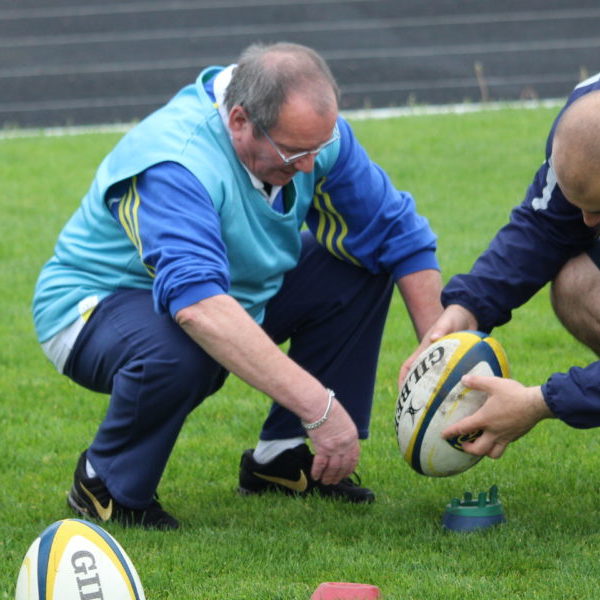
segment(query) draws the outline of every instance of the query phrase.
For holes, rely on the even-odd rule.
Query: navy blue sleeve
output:
[[[454,276],[445,287],[442,296],[442,305],[459,304],[468,309],[477,317],[480,329],[489,332],[494,327],[505,323],[511,318],[512,310],[522,305],[547,283],[553,279],[561,268],[569,259],[590,247],[594,239],[594,230],[584,224],[581,211],[568,202],[556,182],[555,174],[550,165],[550,155],[554,125],[546,143],[547,158],[537,172],[522,204],[513,210],[508,224],[498,231],[486,251],[477,259],[469,273]]]
[[[425,218],[417,213],[414,200],[410,194],[396,189],[385,172],[370,159],[355,137],[349,124],[340,117],[337,122],[340,129],[340,150],[336,161],[330,172],[318,182],[313,204],[305,220],[318,241],[339,258],[364,267],[374,273],[389,272],[397,279],[407,274],[424,269],[439,269],[436,255],[436,237]]]
[[[442,296],[443,305],[458,304],[467,308],[477,317],[480,329],[489,332],[494,327],[505,323],[511,318],[512,310],[522,305],[547,283],[553,279],[565,262],[590,246],[594,238],[593,230],[584,225],[580,210],[567,202],[555,183],[549,204],[543,209],[535,209],[532,202],[541,197],[539,184],[533,183],[525,201],[512,211],[510,222],[497,233],[484,253],[477,259],[469,273],[453,276],[445,287]],[[545,164],[536,175],[536,180],[544,179],[549,167]]]
[[[112,213],[121,224],[136,246],[146,270],[153,276],[153,296],[156,310],[174,315],[181,309],[210,296],[227,293],[230,285],[229,270],[225,247],[221,238],[219,217],[205,188],[187,169],[175,163],[167,162],[153,166],[132,179],[125,194],[117,201],[109,202]]]
[[[600,362],[596,361],[585,367],[573,367],[566,373],[554,373],[542,387],[542,391],[545,401],[556,417],[573,427],[580,428],[600,427]]]

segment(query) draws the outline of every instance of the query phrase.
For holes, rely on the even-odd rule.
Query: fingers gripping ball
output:
[[[123,549],[113,537],[100,527],[87,521],[76,519],[66,519],[54,523],[42,532],[31,545],[26,554],[19,573],[17,582],[15,600],[145,600],[144,592],[138,575],[131,561]]]
[[[461,473],[476,464],[482,458],[466,453],[463,449],[463,443],[476,439],[481,432],[475,432],[447,440],[441,438],[441,432],[447,427],[476,412],[487,399],[483,392],[467,388],[461,382],[462,376],[468,374],[509,377],[508,358],[498,341],[484,333],[476,331],[461,331],[443,337],[432,344],[418,357],[406,378],[398,396],[395,418],[396,431],[401,454],[414,470],[427,476],[440,477]]]

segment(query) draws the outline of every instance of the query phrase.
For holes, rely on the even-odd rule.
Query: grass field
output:
[[[235,378],[191,416],[180,437],[159,490],[164,506],[182,521],[182,529],[174,534],[125,529],[113,524],[105,526],[120,541],[137,566],[149,600],[307,600],[321,581],[349,581],[378,584],[386,600],[428,599],[590,599],[598,597],[600,525],[597,466],[600,441],[597,431],[578,432],[554,421],[545,422],[511,447],[499,462],[485,459],[469,472],[447,479],[429,479],[412,472],[399,456],[393,426],[397,369],[416,344],[409,321],[397,297],[386,330],[379,371],[371,439],[364,443],[360,471],[364,482],[378,492],[378,501],[370,507],[340,505],[317,498],[295,499],[276,497],[240,498],[235,491],[240,453],[253,444],[268,405],[263,397]],[[71,515],[64,502],[76,460],[93,435],[107,405],[107,397],[85,391],[52,370],[35,342],[29,303],[38,270],[51,253],[55,237],[88,185],[98,162],[120,135],[91,134],[71,137],[43,137],[0,140],[0,277],[3,285],[0,300],[0,600],[13,598],[17,571],[28,545],[50,523]],[[376,161],[389,171],[398,187],[410,190],[439,235],[439,254],[445,278],[468,267],[521,198],[543,156],[544,140],[556,110],[511,110],[356,122],[355,130]],[[590,362],[593,355],[566,335],[552,316],[545,289],[494,334],[505,345],[515,378],[532,385],[543,382],[550,373]],[[497,483],[508,523],[491,530],[462,535],[441,530],[440,521],[446,502],[464,492],[485,490]]]

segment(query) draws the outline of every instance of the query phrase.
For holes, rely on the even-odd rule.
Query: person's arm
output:
[[[329,393],[319,382],[290,359],[277,347],[237,301],[229,295],[229,277],[226,251],[220,236],[219,218],[207,192],[196,178],[183,167],[173,163],[161,163],[141,174],[126,187],[127,193],[119,200],[117,195],[108,207],[137,248],[142,262],[153,276],[154,307],[161,312],[168,312],[191,337],[220,364],[289,409],[310,424],[322,417],[327,407]],[[354,424],[340,403],[334,401],[329,417],[322,426],[309,432],[315,446],[316,454],[311,475],[327,484],[334,483],[354,470],[359,456],[358,435]]]
[[[413,324],[418,341],[422,340],[426,333],[432,325],[440,316],[443,310],[440,299],[442,286],[440,271],[432,269],[426,269],[405,275],[397,280],[397,286],[402,296]]]
[[[487,248],[477,259],[469,273],[456,275],[445,286],[442,296],[444,307],[454,303],[462,306],[476,316],[480,330],[487,332],[509,321],[513,310],[528,301],[537,291],[554,278],[566,262],[586,249],[593,243],[595,232],[584,224],[580,210],[568,202],[557,184],[554,173],[547,160],[538,170],[523,202],[512,211],[510,221],[498,231]]]
[[[315,173],[320,177],[317,182],[312,206],[306,215],[306,223],[319,243],[336,257],[366,269],[375,274],[389,273],[396,282],[405,276],[420,271],[440,269],[436,256],[436,237],[426,218],[417,212],[415,201],[409,192],[398,190],[384,170],[371,160],[354,135],[350,126],[344,119],[338,118],[340,133],[339,152],[332,167],[321,177],[318,165]]]
[[[494,327],[504,324],[511,318],[512,310],[524,303],[544,285],[553,278],[568,259],[584,250],[593,240],[594,232],[584,224],[579,209],[567,202],[556,182],[547,160],[537,172],[522,204],[513,210],[508,224],[498,231],[486,250],[477,258],[470,272],[453,276],[442,291],[442,304],[445,308],[443,315],[425,335],[416,350],[410,355],[401,368],[400,382],[404,379],[416,357],[429,345],[444,335],[464,329],[477,329],[489,333]]]
[[[228,295],[216,295],[177,311],[176,320],[183,330],[221,365],[299,416],[305,422],[315,422],[325,414],[329,395],[325,387],[315,378],[288,357],[249,316],[237,301]],[[315,449],[312,476],[326,484],[336,483],[355,469],[359,456],[359,447],[356,426],[340,403],[335,400],[329,417],[323,425],[308,432]]]
[[[595,361],[584,367],[573,366],[565,373],[553,373],[541,387],[541,390],[546,402],[556,417],[572,427],[583,429],[594,427],[600,427],[600,361]]]

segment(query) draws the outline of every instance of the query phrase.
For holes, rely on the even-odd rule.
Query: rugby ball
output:
[[[475,440],[481,432],[446,440],[441,437],[441,432],[447,427],[472,414],[482,406],[487,396],[483,392],[467,388],[461,382],[462,376],[468,374],[509,377],[509,368],[506,354],[498,341],[484,333],[476,331],[460,331],[441,338],[428,347],[416,360],[404,382],[398,396],[395,417],[396,433],[401,454],[411,467],[420,474],[435,477],[451,476],[463,472],[476,464],[482,458],[463,451],[463,442]]]
[[[146,600],[140,579],[131,561],[123,549],[113,537],[99,526],[80,519],[65,519],[54,523],[44,530],[29,548],[22,563],[17,582],[15,600]]]

